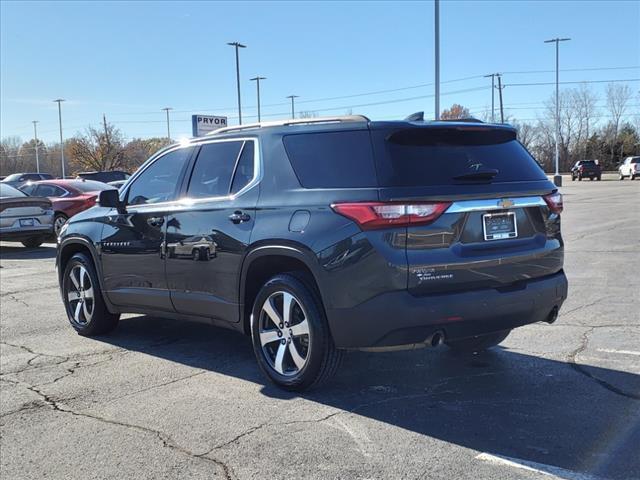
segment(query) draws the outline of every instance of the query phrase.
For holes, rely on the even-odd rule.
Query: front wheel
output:
[[[319,295],[311,280],[304,275],[296,272],[276,275],[266,282],[258,294],[254,303],[251,320],[251,329],[254,351],[260,368],[270,381],[286,390],[301,391],[317,386],[331,378],[338,369],[343,353],[335,347]]]
[[[619,171],[619,179],[620,181],[624,180],[625,177],[624,176],[621,171],[620,173]]]
[[[580,175],[578,175],[578,181],[582,181],[582,176]]]
[[[105,305],[95,269],[91,260],[85,254],[77,253],[69,261],[64,270],[62,281],[62,293],[68,319],[71,325],[80,335],[89,336],[107,333],[113,330],[118,325],[119,315],[110,313]]]
[[[630,179],[630,180],[634,181],[632,180],[635,180],[635,175],[633,174],[631,174]]]
[[[465,338],[459,340],[447,341],[445,343],[450,349],[457,353],[474,353],[486,350],[501,343],[509,334],[512,330],[504,330],[488,334]]]

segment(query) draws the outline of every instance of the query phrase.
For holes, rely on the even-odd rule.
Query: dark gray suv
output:
[[[164,149],[147,161],[119,191],[102,191],[99,205],[71,218],[60,234],[57,261],[62,296],[71,325],[82,335],[104,334],[116,327],[120,313],[138,313],[197,321],[239,330],[251,336],[259,366],[270,380],[286,389],[301,390],[318,384],[336,372],[344,349],[388,350],[445,344],[455,351],[474,352],[499,344],[513,328],[535,322],[554,322],[567,293],[560,222],[563,198],[508,126],[478,123],[406,121],[375,122],[359,115],[232,127]]]

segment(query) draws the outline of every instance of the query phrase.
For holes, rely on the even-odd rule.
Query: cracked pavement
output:
[[[265,383],[254,360],[250,342],[240,334],[208,326],[135,315],[126,315],[113,335],[89,339],[78,336],[67,324],[57,288],[52,244],[33,251],[11,243],[0,243],[0,473],[6,479],[124,479],[265,479],[313,478],[324,479],[474,479],[479,478],[524,479],[544,478],[538,473],[477,459],[479,452],[562,468],[589,478],[640,479],[640,261],[639,182],[602,181],[565,184],[563,231],[566,242],[566,270],[570,284],[570,294],[555,325],[537,324],[516,330],[496,350],[472,357],[457,357],[442,349],[379,354],[349,352],[336,379],[322,389],[301,395],[285,393]]]

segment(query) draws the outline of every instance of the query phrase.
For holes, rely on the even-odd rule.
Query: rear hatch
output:
[[[395,126],[384,124],[377,128],[373,123],[371,133],[379,186],[379,198],[388,215],[403,214],[407,221],[406,252],[408,267],[408,289],[415,295],[484,288],[523,288],[526,280],[553,274],[562,269],[563,257],[559,215],[561,208],[561,197],[534,159],[516,139],[516,133],[511,127],[459,123],[426,125],[414,124]]]

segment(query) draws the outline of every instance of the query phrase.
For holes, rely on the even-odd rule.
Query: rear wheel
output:
[[[590,181],[592,181],[596,178],[592,176],[591,178],[590,176]]]
[[[41,237],[33,237],[22,241],[21,243],[26,247],[29,248],[36,248],[40,246],[41,246],[44,241],[45,240]]]
[[[582,176],[580,175],[578,175],[578,181],[582,181]]]
[[[620,181],[624,180],[625,177],[624,176],[620,170],[619,175],[619,179]]]
[[[57,213],[54,218],[54,232],[57,238],[58,235],[59,237],[60,231],[66,222],[67,222],[68,218],[67,216],[61,213]]]
[[[600,174],[597,178],[597,181],[601,181],[601,177]]]
[[[501,343],[509,334],[512,330],[504,330],[488,334],[465,338],[459,340],[447,341],[445,343],[450,349],[457,353],[474,353],[486,350]]]
[[[289,273],[274,276],[262,287],[255,300],[252,312],[251,328],[254,351],[260,368],[270,381],[287,390],[300,391],[316,386],[330,379],[338,369],[342,356],[342,351],[336,349],[331,336],[322,304],[317,291],[310,280],[298,273]]]
[[[85,254],[77,253],[70,259],[65,268],[62,283],[63,299],[70,324],[80,335],[89,336],[107,333],[113,330],[118,324],[119,316],[108,311],[104,302],[94,266],[91,260]]]
[[[635,180],[635,175],[633,174],[630,175],[630,180],[633,180],[631,181]]]

